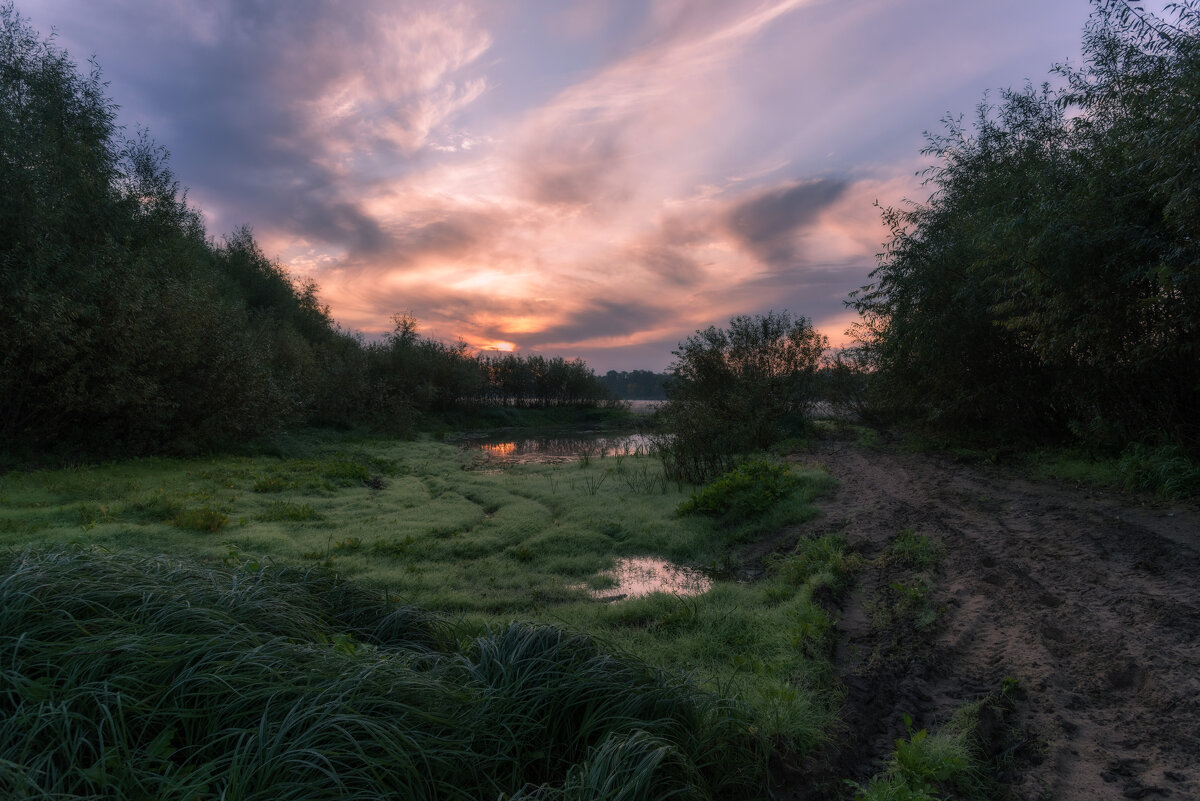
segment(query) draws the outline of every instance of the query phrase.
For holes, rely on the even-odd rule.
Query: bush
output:
[[[716,516],[730,515],[743,518],[757,516],[767,511],[776,503],[801,486],[804,482],[787,465],[759,459],[747,461],[696,492],[678,508],[679,514],[700,513]]]
[[[678,344],[667,390],[669,401],[659,410],[659,418],[671,435],[660,447],[670,477],[698,484],[730,468],[736,455],[768,447],[774,441],[803,426],[813,397],[813,378],[821,355],[828,340],[816,332],[807,318],[791,316],[787,311],[732,318],[728,329],[709,328]]]

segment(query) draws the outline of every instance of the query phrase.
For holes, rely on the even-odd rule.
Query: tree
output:
[[[319,373],[311,354],[311,340],[330,333],[331,324],[311,285],[298,285],[262,256],[247,231],[238,233],[221,249],[213,246],[166,163],[166,153],[143,133],[127,140],[118,128],[97,67],[80,76],[67,54],[32,29],[9,2],[0,4],[0,287],[0,448],[42,454],[52,449],[73,457],[196,447],[256,434],[302,418],[314,393],[311,383]]]
[[[767,447],[782,436],[787,428],[795,428],[803,424],[812,398],[813,378],[821,356],[828,344],[826,338],[815,331],[807,318],[773,311],[763,315],[733,317],[727,329],[710,327],[684,340],[672,354],[677,358],[671,367],[672,378],[667,387],[668,401],[659,412],[672,436],[668,451],[668,469],[680,478],[699,483],[728,468],[736,455]]]
[[[926,177],[933,190],[927,202],[883,211],[891,233],[870,284],[852,296],[851,304],[864,316],[857,333],[874,361],[876,383],[898,412],[951,434],[1043,440],[1071,435],[1091,445],[1117,447],[1134,440],[1164,438],[1195,449],[1200,443],[1200,363],[1196,350],[1200,337],[1200,175],[1196,155],[1200,140],[1200,14],[1194,1],[1180,5],[1173,25],[1116,0],[1099,2],[1085,33],[1082,69],[1057,68],[1067,85],[1001,92],[998,104],[981,103],[973,128],[949,118],[944,132],[931,135],[925,153],[936,158]]]

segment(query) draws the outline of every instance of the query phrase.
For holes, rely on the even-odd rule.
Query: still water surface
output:
[[[542,463],[553,464],[572,462],[585,458],[602,458],[619,455],[648,455],[653,451],[648,435],[633,433],[620,434],[614,433],[600,434],[584,432],[568,432],[526,437],[507,435],[487,435],[453,440],[465,450],[477,453],[481,457],[484,467],[501,467],[514,464]]]
[[[648,595],[655,592],[663,592],[683,596],[700,595],[712,587],[712,578],[699,570],[675,564],[653,557],[619,559],[613,569],[604,573],[615,581],[615,586],[590,591],[591,595],[600,600],[613,601]]]

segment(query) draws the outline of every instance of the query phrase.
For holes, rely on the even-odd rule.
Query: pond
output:
[[[515,464],[544,463],[556,464],[588,459],[627,455],[648,455],[654,451],[649,435],[637,433],[602,433],[573,431],[527,436],[489,434],[477,436],[466,436],[449,441],[478,456],[481,469],[499,468]]]

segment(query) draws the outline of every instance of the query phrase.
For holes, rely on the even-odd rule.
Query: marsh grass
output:
[[[814,513],[808,500],[830,482],[826,475],[794,472],[795,488],[750,522],[674,513],[694,489],[663,480],[661,462],[644,452],[569,464],[517,464],[495,472],[478,470],[457,447],[434,441],[337,441],[326,436],[309,444],[294,440],[277,456],[234,456],[208,460],[138,460],[83,470],[8,474],[0,478],[0,545],[11,549],[85,546],[196,558],[209,565],[252,564],[327,568],[407,604],[447,614],[462,626],[495,629],[514,619],[537,620],[592,633],[706,691],[737,699],[749,709],[761,740],[802,748],[819,741],[837,707],[822,634],[831,626],[811,599],[814,588],[849,569],[832,556],[841,546],[830,542],[823,556],[802,557],[822,567],[788,568],[751,585],[718,580],[711,592],[689,601],[663,594],[609,604],[597,603],[588,592],[620,558],[651,556],[692,567],[725,565],[730,541],[809,518]],[[220,530],[192,530],[171,524],[180,511],[208,507],[228,518]],[[381,488],[372,487],[363,477],[387,476]]]
[[[545,625],[522,623],[472,630],[324,571],[247,565],[224,567],[81,548],[73,550],[25,551],[8,559],[0,572],[0,709],[0,792],[6,797],[232,798],[253,799],[370,797],[403,799],[504,797],[577,798],[598,787],[632,787],[621,798],[738,797],[753,790],[763,765],[762,752],[744,708],[579,635]]]

